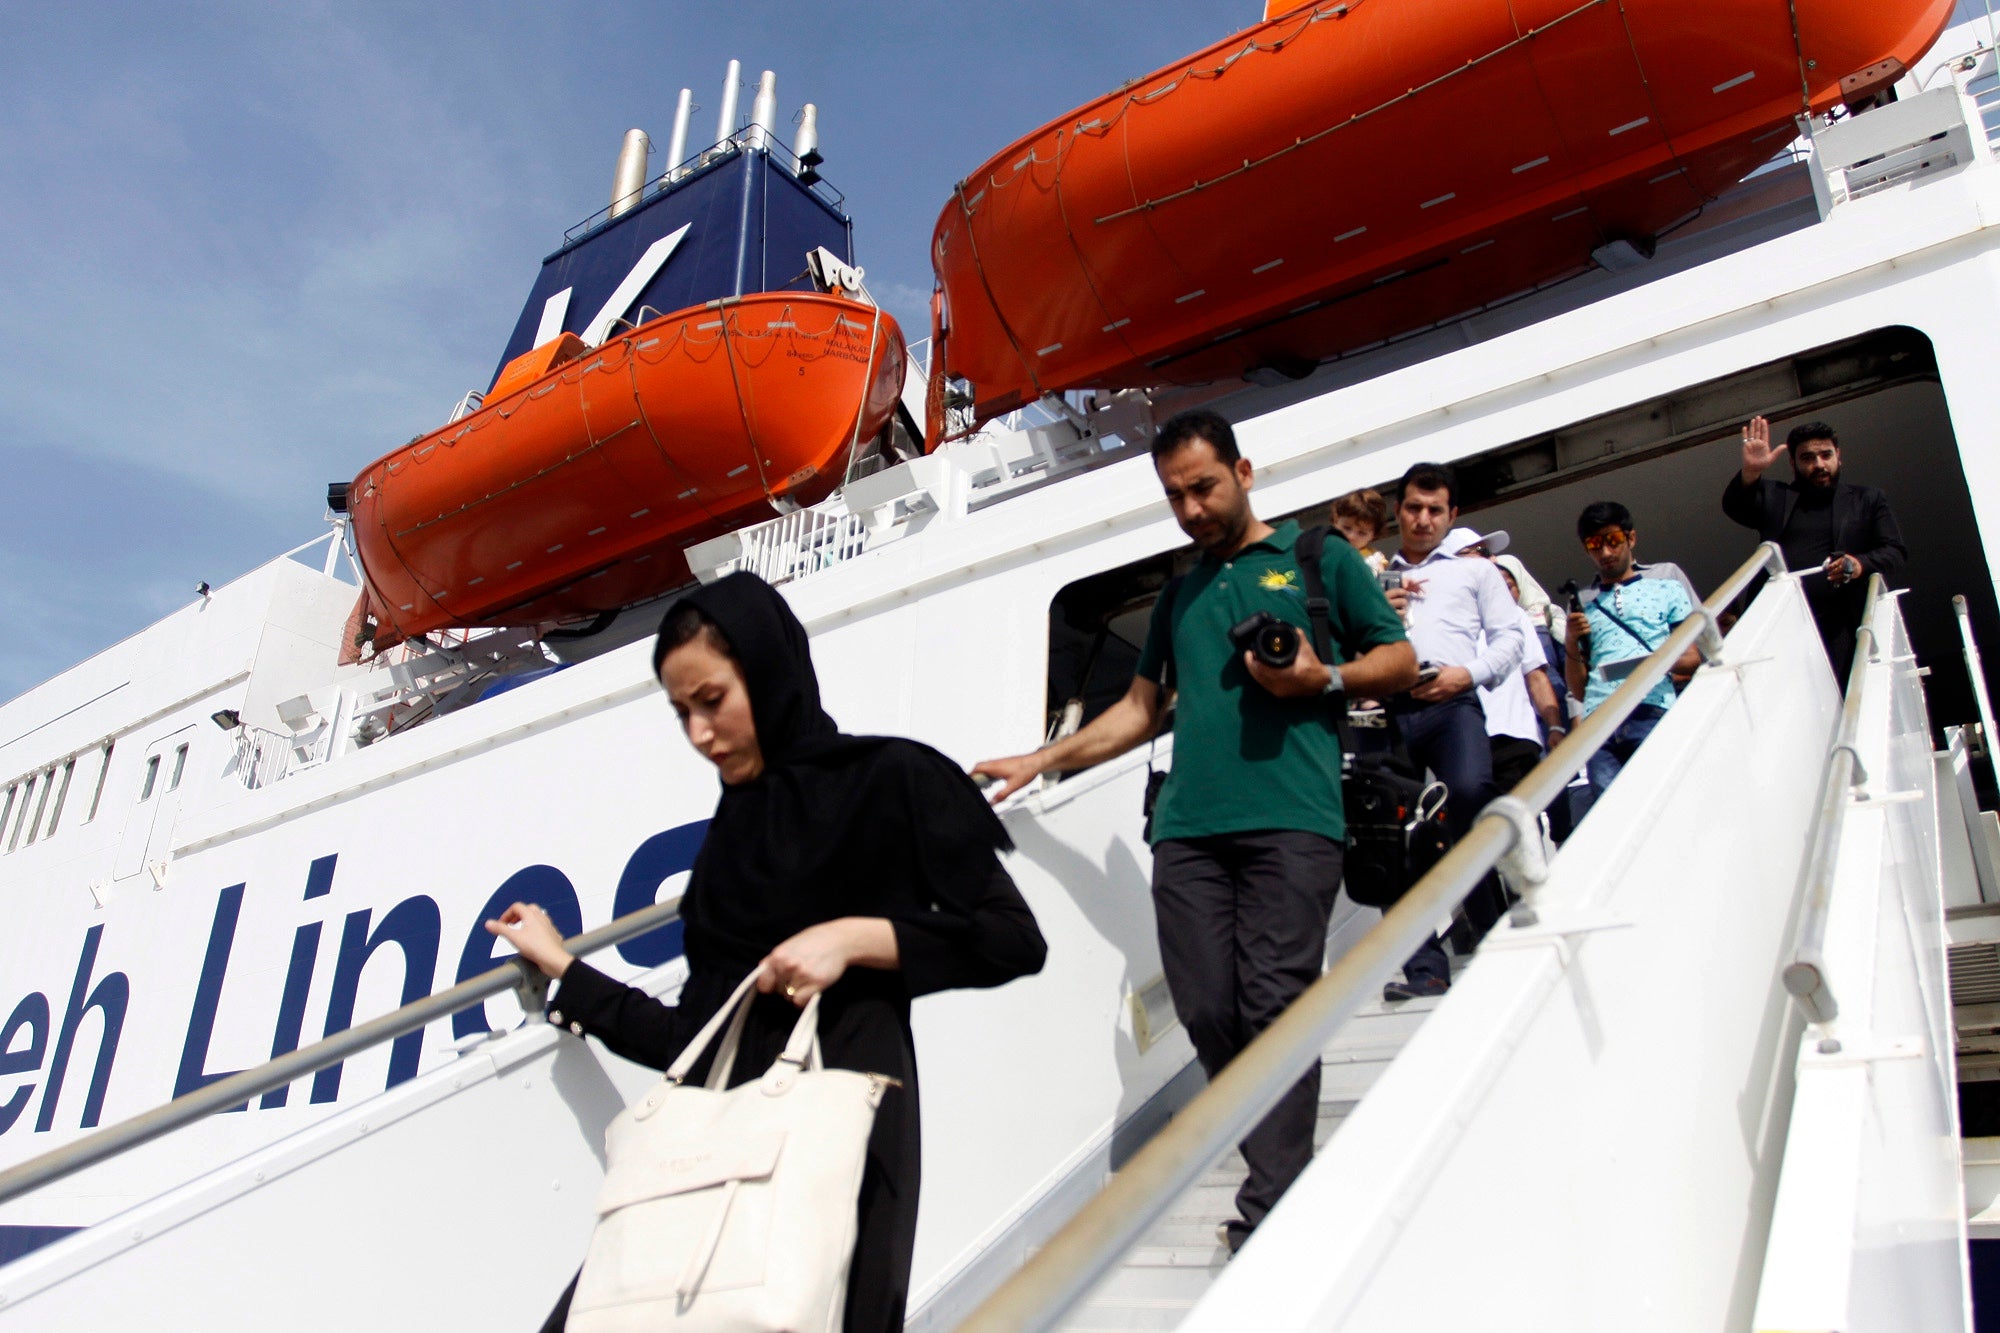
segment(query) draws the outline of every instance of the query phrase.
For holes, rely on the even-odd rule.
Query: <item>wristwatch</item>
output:
[[[1321,689],[1320,693],[1323,697],[1344,693],[1344,683],[1337,667],[1328,663],[1329,680]]]

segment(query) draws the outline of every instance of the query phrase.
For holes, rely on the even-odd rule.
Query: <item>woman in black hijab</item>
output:
[[[884,1333],[902,1329],[915,1235],[920,1169],[918,1083],[909,1011],[912,998],[948,988],[994,986],[1040,970],[1046,949],[1033,917],[995,854],[1012,846],[996,816],[956,763],[909,739],[843,735],[823,709],[803,627],[777,592],[751,574],[737,573],[679,599],[662,623],[653,662],[692,743],[717,766],[725,786],[681,903],[689,975],[676,1006],[667,1006],[571,957],[541,909],[517,902],[488,926],[559,983],[549,1007],[549,1021],[596,1036],[625,1058],[664,1070],[752,969],[763,968],[733,1071],[732,1086],[760,1077],[784,1047],[801,1005],[823,992],[818,1028],[825,1064],[896,1077],[874,1120],[859,1202],[859,1230],[844,1312],[848,1333]],[[545,1328],[560,1329],[571,1297],[567,1292]]]

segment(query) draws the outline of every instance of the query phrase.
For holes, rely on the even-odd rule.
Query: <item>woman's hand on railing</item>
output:
[[[514,902],[495,920],[488,920],[483,924],[488,931],[513,945],[520,954],[552,980],[559,980],[576,958],[564,947],[563,937],[543,908],[533,903]]]

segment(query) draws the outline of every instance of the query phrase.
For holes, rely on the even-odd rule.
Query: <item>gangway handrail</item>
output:
[[[1996,736],[1993,711],[1983,672],[1983,665],[1971,623],[1969,603],[1961,593],[1951,599],[1964,648],[1966,665],[1973,689],[1981,726],[1981,747],[1996,775],[2000,775],[2000,757],[1996,757],[1994,746],[2000,745],[2000,736]]]
[[[959,1327],[959,1333],[1005,1333],[1042,1329],[1085,1296],[1186,1188],[1285,1094],[1343,1025],[1450,912],[1517,846],[1544,810],[1642,702],[1689,646],[1698,646],[1706,664],[1722,665],[1719,616],[1762,572],[1787,572],[1777,545],[1766,542],[1665,638],[1610,697],[1590,714],[1511,791],[1483,809],[1458,843],[1367,933],[1237,1056],[1124,1166],[1041,1250],[1003,1283]]]
[[[1802,904],[1791,961],[1783,971],[1783,982],[1811,1023],[1825,1024],[1837,1017],[1839,1006],[1826,975],[1823,951],[1837,855],[1846,814],[1854,794],[1868,779],[1855,745],[1867,669],[1878,653],[1873,621],[1885,585],[1881,574],[1871,575],[1849,671],[1845,696],[1829,753],[1807,855],[1800,872],[1796,897]]]
[[[192,1123],[245,1102],[502,993],[513,989],[529,1000],[545,992],[547,983],[537,968],[516,956],[477,976],[255,1067],[225,1077],[155,1108],[0,1171],[0,1204]],[[682,899],[678,897],[636,911],[565,941],[564,949],[580,958],[677,921]]]

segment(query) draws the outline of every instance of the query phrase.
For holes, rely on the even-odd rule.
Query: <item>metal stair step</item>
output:
[[[1178,1327],[1195,1304],[1191,1298],[1111,1297],[1088,1301],[1070,1312],[1057,1327],[1065,1333],[1149,1333],[1153,1330],[1170,1330]]]
[[[1066,1333],[1131,1333],[1176,1328],[1228,1260],[1227,1250],[1217,1237],[1217,1227],[1235,1214],[1235,1196],[1246,1170],[1240,1151],[1232,1149],[1205,1171],[1163,1214],[1122,1262],[1088,1298],[1055,1326]],[[1424,998],[1395,1005],[1372,1003],[1359,1011],[1321,1055],[1321,1095],[1315,1127],[1315,1145],[1324,1146],[1441,1000]]]

